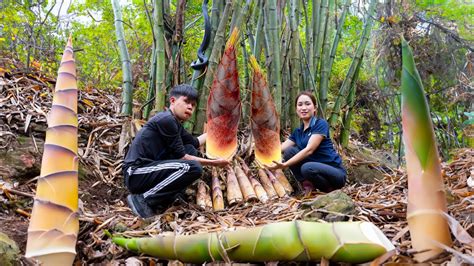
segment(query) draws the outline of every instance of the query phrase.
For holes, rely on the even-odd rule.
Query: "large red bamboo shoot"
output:
[[[255,159],[257,163],[261,167],[272,164],[273,161],[281,161],[280,127],[280,120],[272,96],[268,87],[266,77],[260,68],[254,56],[251,56],[250,61],[253,72],[252,88],[251,111],[251,123],[252,133],[255,143]]]
[[[237,133],[241,110],[240,92],[239,85],[235,44],[238,37],[238,29],[234,28],[231,36],[227,43],[224,53],[218,66],[215,73],[214,80],[212,84],[208,99],[207,108],[207,130],[208,134],[206,144],[206,153],[209,158],[218,158],[231,159],[237,151]]]

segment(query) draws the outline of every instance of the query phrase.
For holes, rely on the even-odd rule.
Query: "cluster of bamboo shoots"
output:
[[[224,170],[219,171],[215,168],[212,168],[211,175],[211,184],[210,188],[203,180],[198,181],[196,201],[197,205],[204,209],[212,209],[215,211],[223,210],[225,208],[224,199],[224,191],[227,202],[227,206],[230,206],[252,202],[260,201],[264,203],[271,200],[288,196],[294,190],[281,169],[273,172],[262,168],[258,169],[255,175],[245,162],[240,158],[234,161],[233,167],[228,167]]]

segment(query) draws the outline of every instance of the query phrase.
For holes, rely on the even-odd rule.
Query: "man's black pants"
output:
[[[136,194],[142,194],[149,207],[153,209],[161,209],[173,203],[179,193],[183,192],[186,187],[190,185],[196,180],[201,177],[203,170],[199,162],[191,160],[183,160],[175,159],[171,160],[150,161],[127,167],[124,170],[124,176],[125,184],[131,193]],[[185,150],[187,154],[193,155],[197,155],[197,150],[191,145],[185,145]]]

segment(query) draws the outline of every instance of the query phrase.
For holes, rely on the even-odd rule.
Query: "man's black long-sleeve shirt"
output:
[[[185,154],[184,145],[190,144],[199,149],[199,140],[184,129],[182,125],[170,110],[157,113],[154,117],[149,120],[137,134],[133,141],[124,161],[124,165],[128,165],[132,164],[138,159],[142,159],[156,161],[170,159],[181,159]]]

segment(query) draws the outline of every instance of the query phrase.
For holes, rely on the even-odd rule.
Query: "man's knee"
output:
[[[189,172],[197,175],[201,176],[203,172],[203,168],[200,162],[191,160],[188,161],[189,168]]]
[[[290,146],[292,147],[288,147],[284,152],[283,157],[286,162],[288,160],[297,154],[300,150],[299,148],[295,146]]]

